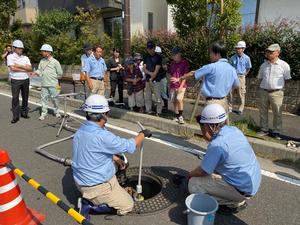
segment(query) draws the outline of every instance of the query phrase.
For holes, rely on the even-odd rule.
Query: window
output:
[[[257,0],[241,0],[241,7],[240,12],[242,16],[242,27],[251,26],[252,26],[255,24],[256,10],[257,4]]]
[[[17,8],[21,9],[24,8],[25,8],[25,0],[18,0],[17,3]]]
[[[110,36],[112,36],[114,33],[119,32],[121,33],[122,31],[122,17],[111,17],[109,18],[104,18],[104,32],[106,33]]]
[[[148,30],[151,31],[153,30],[153,12],[148,12]]]

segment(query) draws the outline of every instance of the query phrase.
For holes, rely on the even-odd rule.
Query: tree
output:
[[[69,32],[73,30],[75,27],[73,16],[72,14],[65,10],[55,10],[57,9],[49,11],[40,13],[37,17],[36,22],[33,26],[33,31],[43,38],[45,38],[49,36],[58,35],[65,32]]]
[[[0,0],[0,29],[3,30],[7,30],[9,29],[9,25],[10,17],[15,15],[15,13],[17,9],[17,0]]]
[[[221,14],[221,0],[191,0],[187,1],[183,0],[167,0],[167,3],[172,6],[172,14],[174,19],[174,23],[178,33],[181,38],[186,38],[190,36],[194,36],[198,38],[197,42],[202,46],[204,45],[208,46],[213,41],[221,39],[225,42],[229,48],[230,52],[234,49],[234,44],[239,40],[239,33],[237,28],[241,26],[241,16],[239,10],[241,5],[240,0],[228,0],[224,1],[224,13]]]

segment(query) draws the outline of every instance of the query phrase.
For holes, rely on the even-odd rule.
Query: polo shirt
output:
[[[247,70],[251,69],[252,67],[252,66],[251,62],[250,57],[243,53],[240,57],[238,54],[233,55],[231,58],[232,66],[235,68],[238,75],[238,76],[242,76],[246,74]]]
[[[14,53],[7,56],[7,65],[9,69],[9,72],[10,78],[17,80],[24,80],[29,78],[29,77],[27,72],[15,72],[10,69],[10,65],[11,66],[15,64],[24,65],[31,65],[30,61],[28,57],[23,55],[19,55],[15,53]]]
[[[105,72],[107,71],[107,67],[105,62],[103,58],[96,59],[94,55],[91,55],[91,56],[87,58],[84,62],[85,62],[82,71],[87,73],[90,77],[99,78],[104,78]]]

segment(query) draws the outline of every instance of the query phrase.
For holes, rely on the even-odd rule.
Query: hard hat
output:
[[[205,106],[201,114],[200,124],[201,123],[215,124],[224,122],[227,118],[227,116],[224,108],[219,104],[210,104],[206,106]]]
[[[17,40],[13,41],[13,42],[12,46],[16,48],[20,48],[24,49],[24,46],[22,41],[20,40]]]
[[[235,47],[236,48],[246,48],[246,44],[245,41],[239,41]]]
[[[90,96],[89,96],[86,100],[83,106],[83,110],[86,112],[97,113],[106,113],[106,112],[110,111],[107,99],[103,96],[101,95],[95,94]]]
[[[161,47],[157,46],[155,48],[155,52],[158,53],[162,53],[162,51]]]
[[[53,49],[51,45],[47,44],[43,44],[40,50],[41,51],[53,52]]]

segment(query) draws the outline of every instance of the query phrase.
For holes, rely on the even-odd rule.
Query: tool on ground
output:
[[[46,189],[33,179],[28,176],[22,171],[14,166],[11,162],[7,153],[8,152],[4,150],[0,150],[0,168],[6,168],[12,171],[17,175],[26,181],[26,182],[37,190],[45,196],[51,201],[55,204],[62,209],[75,220],[79,223],[85,225],[92,225],[85,217],[80,214],[73,208],[72,208],[65,203],[59,198],[51,192]],[[24,225],[34,225],[37,223],[30,223],[30,219],[27,223],[5,223],[1,223],[2,215],[1,215],[0,220],[0,224],[7,225],[17,224]],[[5,207],[10,206],[5,204],[0,206],[0,213],[1,213],[1,209],[5,211]],[[15,198],[19,201],[22,201],[22,204],[26,205],[25,204],[22,200],[23,199]],[[0,202],[1,202],[3,198],[1,198]],[[0,188],[0,192],[1,194],[1,190]],[[12,204],[16,204],[15,202]],[[1,181],[2,183],[2,178]]]
[[[74,97],[80,95],[84,95],[83,91],[78,93],[70,93],[62,94],[58,95],[59,98],[63,98],[63,103],[64,105],[63,110],[63,114],[61,119],[59,120],[61,121],[59,129],[57,133],[56,137],[60,137],[59,136],[61,132],[63,127],[68,127],[67,122],[68,124],[68,119],[71,118],[70,114],[67,113],[67,102],[69,98],[73,96]],[[74,117],[72,117],[72,120],[74,120],[79,123],[81,124],[83,123]]]

